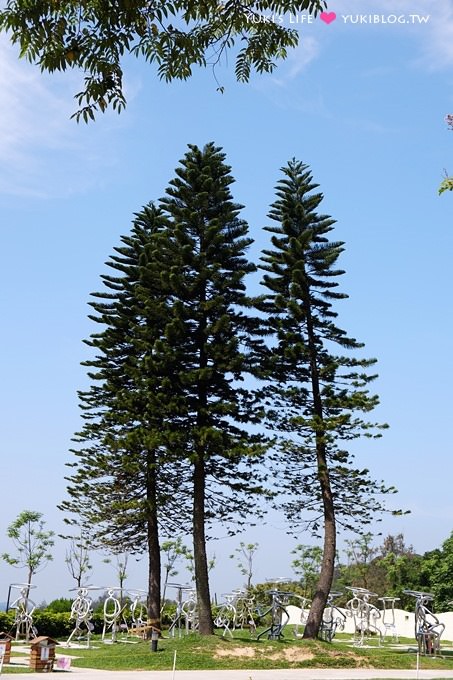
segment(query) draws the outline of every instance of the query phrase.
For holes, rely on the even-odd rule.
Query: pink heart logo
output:
[[[333,12],[321,12],[320,16],[321,20],[328,24],[332,23],[336,18],[336,13],[332,11]]]

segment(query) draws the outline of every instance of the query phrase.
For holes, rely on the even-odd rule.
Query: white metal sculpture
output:
[[[10,608],[16,610],[14,623],[16,630],[15,638],[18,640],[22,637],[28,642],[32,638],[36,637],[38,633],[36,628],[33,623],[33,615],[36,605],[29,596],[30,589],[35,588],[35,585],[20,583],[22,584],[11,584],[10,589],[20,589],[20,595],[11,603]]]
[[[301,611],[299,620],[296,624],[293,630],[294,636],[298,639],[303,637],[303,632],[302,628],[304,628],[307,621],[308,615],[309,610],[311,605],[311,600],[308,598],[295,594],[293,594],[294,600],[298,602],[298,605]]]
[[[89,594],[89,590],[98,590],[97,587],[87,586],[73,589],[71,589],[77,591],[77,596],[73,602],[71,608],[70,620],[76,621],[74,627],[65,645],[69,647],[72,639],[75,637],[80,640],[86,637],[88,649],[90,646],[90,639],[94,627],[91,621],[93,613],[92,606],[92,600]]]
[[[182,602],[182,616],[184,620],[186,633],[193,632],[197,631],[199,626],[198,605],[196,589],[192,587],[188,592],[188,596],[186,600]]]
[[[344,629],[346,619],[346,615],[334,604],[334,600],[343,594],[339,592],[330,592],[328,598],[324,611],[319,633],[319,636],[326,641],[331,642],[337,631]],[[299,601],[299,606],[301,609],[300,619],[294,629],[294,634],[296,638],[303,638],[303,631],[298,629],[305,627],[311,605],[311,599],[294,594],[293,598]]]
[[[228,633],[232,638],[232,632],[237,628],[243,629],[248,626],[251,634],[256,634],[256,626],[254,618],[254,597],[245,589],[237,589],[229,593],[224,594],[225,601],[220,606],[216,617],[213,623],[219,628],[224,628],[223,637]]]
[[[368,639],[370,635],[374,634],[378,636],[379,645],[382,645],[382,632],[378,624],[382,612],[368,601],[373,597],[377,597],[377,594],[372,592],[365,588],[352,586],[346,588],[352,592],[353,597],[347,602],[346,607],[348,614],[353,618],[354,624],[354,629],[353,646],[363,646]]]
[[[142,589],[134,589],[132,590],[128,589],[128,592],[133,599],[130,605],[131,623],[131,632],[133,633],[139,630],[143,630],[147,623],[146,591]]]
[[[256,635],[255,609],[255,597],[246,589],[238,589],[232,592],[237,596],[235,601],[236,613],[236,627],[243,629],[248,628],[251,635]]]
[[[334,603],[334,600],[341,596],[342,592],[330,592],[328,596],[327,603],[323,613],[323,616],[320,629],[320,637],[330,643],[338,630],[341,631],[345,628],[346,616]]]
[[[123,626],[127,633],[128,628],[124,617],[124,613],[127,605],[122,605],[121,601],[124,590],[119,587],[107,587],[107,596],[104,602],[103,611],[103,615],[104,621],[103,625],[102,638],[103,642],[116,642],[118,633]],[[110,640],[107,639],[109,632],[111,636]]]
[[[180,638],[184,626],[186,634],[197,630],[198,626],[198,612],[196,591],[193,586],[185,584],[173,583],[168,583],[166,586],[177,589],[176,609],[175,613],[171,621],[168,632],[169,636],[175,637],[177,631]]]
[[[223,637],[228,633],[232,638],[232,633],[236,627],[236,622],[237,612],[235,604],[236,604],[236,598],[234,593],[226,593],[221,596],[224,597],[224,601],[220,606],[213,624],[218,628],[224,628]]]
[[[446,626],[434,615],[429,606],[435,595],[419,591],[405,590],[404,593],[415,597],[415,637],[417,641],[420,654],[436,654],[440,653],[440,640]]]
[[[396,628],[395,615],[395,603],[401,599],[397,597],[385,596],[377,599],[382,602],[383,606],[382,623],[384,627],[384,637],[391,635],[393,642],[398,643],[398,633]]]

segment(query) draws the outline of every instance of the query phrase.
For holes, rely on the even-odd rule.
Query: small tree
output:
[[[253,569],[253,562],[254,556],[259,546],[259,543],[251,543],[247,544],[241,541],[238,548],[235,549],[233,554],[229,555],[231,559],[235,559],[242,575],[247,578],[246,585],[247,590],[249,591],[252,585]]]
[[[85,584],[83,582],[88,572],[92,570],[92,566],[90,562],[88,541],[82,529],[78,538],[68,537],[69,542],[69,547],[66,552],[65,560],[68,570],[72,577],[76,582],[78,588]]]
[[[123,594],[124,584],[127,578],[127,569],[129,558],[129,552],[117,552],[113,554],[115,559],[114,566],[118,583],[119,585],[120,595],[119,599],[121,610],[123,606]],[[102,561],[107,564],[111,564],[112,562],[111,558],[107,558]]]
[[[299,544],[291,553],[296,557],[291,564],[296,575],[300,578],[304,591],[304,597],[313,598],[315,584],[318,578],[322,561],[322,549],[318,546],[311,546]]]
[[[178,571],[175,569],[175,565],[178,559],[186,557],[187,554],[190,554],[193,560],[193,556],[184,544],[179,536],[176,540],[172,540],[164,541],[161,545],[161,551],[163,555],[163,563],[162,568],[164,576],[164,581],[162,591],[162,601],[161,612],[165,605],[166,592],[169,578],[177,575]]]
[[[27,568],[27,598],[32,581],[34,575],[45,567],[49,561],[53,560],[50,550],[54,544],[53,536],[55,532],[44,530],[45,522],[42,518],[42,513],[34,511],[25,510],[21,512],[8,528],[7,533],[8,537],[12,540],[17,551],[17,555],[12,555],[8,553],[3,553],[1,558],[10,565],[19,568]]]

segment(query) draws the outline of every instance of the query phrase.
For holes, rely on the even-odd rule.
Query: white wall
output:
[[[401,637],[413,638],[415,643],[415,637],[414,633],[415,625],[415,617],[414,612],[405,611],[400,609],[395,609],[395,625],[397,634]],[[442,635],[441,642],[449,641],[453,641],[453,612],[439,613],[436,616],[440,622],[445,624],[445,630]],[[291,605],[286,608],[290,616],[289,624],[296,624],[300,622],[301,612],[300,608]],[[347,616],[344,632],[354,634],[354,621],[351,616]],[[381,619],[378,619],[378,625],[384,634],[385,629]],[[387,620],[388,612],[385,620],[390,622],[390,618]],[[346,610],[339,608],[346,614]]]

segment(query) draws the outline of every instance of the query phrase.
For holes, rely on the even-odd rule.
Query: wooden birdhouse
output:
[[[11,646],[11,642],[13,638],[9,634],[4,632],[0,632],[0,657],[3,656],[3,664],[10,664]]]
[[[39,636],[30,641],[31,650],[30,655],[30,669],[39,672],[52,672],[55,659],[55,648],[59,643],[51,637],[45,636]]]

